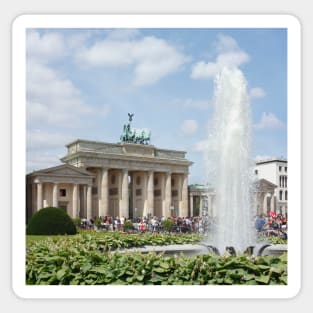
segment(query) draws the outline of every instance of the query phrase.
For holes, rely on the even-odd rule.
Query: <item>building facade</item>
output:
[[[217,216],[216,194],[215,189],[207,185],[195,184],[188,187],[189,201],[189,208],[190,216],[201,216],[206,215],[213,218]],[[277,186],[265,179],[257,179],[253,182],[252,191],[252,197],[251,199],[253,208],[255,209],[255,214],[263,214],[267,215],[270,211],[274,211],[274,199],[275,191]]]
[[[43,207],[55,206],[64,208],[71,217],[81,217],[89,219],[94,217],[107,216],[122,216],[129,218],[140,216],[188,216],[188,178],[189,168],[192,163],[185,158],[186,152],[173,150],[160,149],[148,144],[139,144],[123,142],[116,144],[83,140],[79,139],[67,145],[67,155],[60,160],[65,164],[59,166],[27,174],[26,200],[27,208],[27,218]]]
[[[259,215],[263,214],[268,216],[269,212],[275,212],[275,191],[277,187],[276,185],[272,183],[267,180],[262,178],[263,179],[257,179],[254,183],[254,190],[253,201],[254,201],[253,205],[256,210],[256,214]]]
[[[271,210],[278,214],[282,214],[287,215],[288,213],[288,163],[286,159],[280,158],[274,158],[270,159],[256,162],[255,170],[255,174],[258,179],[264,179],[277,186],[276,187],[273,194],[268,194],[265,196],[266,200],[265,201],[272,203]]]
[[[207,215],[214,218],[217,214],[216,209],[216,194],[214,189],[206,185],[197,184],[193,184],[188,187],[189,203],[189,216],[200,216]]]

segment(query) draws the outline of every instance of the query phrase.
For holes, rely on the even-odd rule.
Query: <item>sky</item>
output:
[[[245,76],[252,118],[252,158],[257,160],[272,157],[287,157],[287,29],[251,28],[239,29],[217,28],[191,29],[186,28],[172,29],[86,29],[49,29],[27,29],[26,41],[26,173],[61,164],[60,158],[66,155],[66,144],[78,139],[115,143],[119,142],[123,127],[128,121],[128,113],[134,113],[132,127],[151,129],[151,144],[159,148],[186,151],[186,158],[194,163],[190,168],[189,183],[207,184],[205,159],[210,125],[214,112],[213,102],[215,77],[224,66],[239,68]]]

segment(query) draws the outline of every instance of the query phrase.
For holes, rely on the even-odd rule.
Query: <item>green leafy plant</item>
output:
[[[265,256],[255,257],[244,255],[233,256],[227,255],[218,256],[214,254],[200,255],[193,257],[186,257],[182,256],[176,257],[153,253],[144,254],[136,253],[103,252],[118,247],[125,247],[135,244],[132,239],[146,238],[139,242],[141,246],[148,239],[154,240],[155,236],[135,236],[127,234],[105,233],[111,236],[106,236],[102,233],[89,233],[72,236],[64,236],[50,237],[45,240],[32,241],[27,245],[26,264],[26,283],[30,285],[42,284],[47,285],[132,285],[258,285],[287,285],[287,253],[279,256]],[[181,237],[171,236],[177,238]]]
[[[73,222],[76,227],[80,227],[81,223],[81,218],[77,217],[79,218],[73,218]]]
[[[77,233],[76,228],[72,220],[68,214],[62,209],[53,207],[48,207],[40,210],[34,214],[30,220],[29,224],[27,225],[26,232],[29,235],[65,235],[63,234],[72,235]]]
[[[126,220],[124,223],[124,231],[126,232],[130,231],[134,229],[133,223],[129,220]]]
[[[269,237],[268,240],[270,243],[275,244],[287,244],[288,240],[287,242],[287,239],[283,239],[277,236],[278,237]]]
[[[97,218],[94,223],[94,224],[98,229],[101,225],[101,219],[99,218]]]
[[[171,231],[174,225],[174,222],[172,220],[168,219],[167,219],[163,221],[162,224],[164,231],[169,232]]]

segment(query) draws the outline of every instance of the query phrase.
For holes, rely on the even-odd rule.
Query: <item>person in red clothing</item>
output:
[[[143,232],[145,231],[145,225],[144,221],[141,221],[140,226],[140,231]]]

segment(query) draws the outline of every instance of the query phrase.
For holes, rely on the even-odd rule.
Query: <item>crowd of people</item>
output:
[[[130,219],[128,219],[123,216],[119,217],[119,216],[114,217],[110,216],[105,216],[103,217],[94,217],[89,220],[85,219],[81,219],[81,228],[93,229],[95,226],[99,229],[111,231],[130,231],[130,224],[133,232],[158,232],[158,233],[166,231],[168,232],[185,233],[203,233],[207,228],[209,224],[208,218],[199,216],[191,217],[165,217],[163,216],[159,217],[155,216],[145,217],[137,217]]]
[[[210,232],[216,223],[216,218],[206,216],[184,217],[167,217],[161,216],[137,217],[130,219],[120,216],[114,217],[110,216],[109,216],[91,218],[90,220],[82,219],[80,224],[81,228],[90,229],[96,228],[101,230],[116,231],[138,232],[141,233],[145,232],[156,233],[168,232],[177,233],[195,233],[204,234]],[[276,215],[266,214],[256,215],[254,224],[258,236],[279,236],[287,239],[287,235],[288,225],[286,216],[281,214]]]
[[[258,235],[273,236],[279,236],[285,239],[287,239],[288,224],[287,218],[286,216],[282,214],[277,214],[279,215],[269,213],[268,215],[262,214],[256,216],[255,223],[255,227],[258,234]]]

